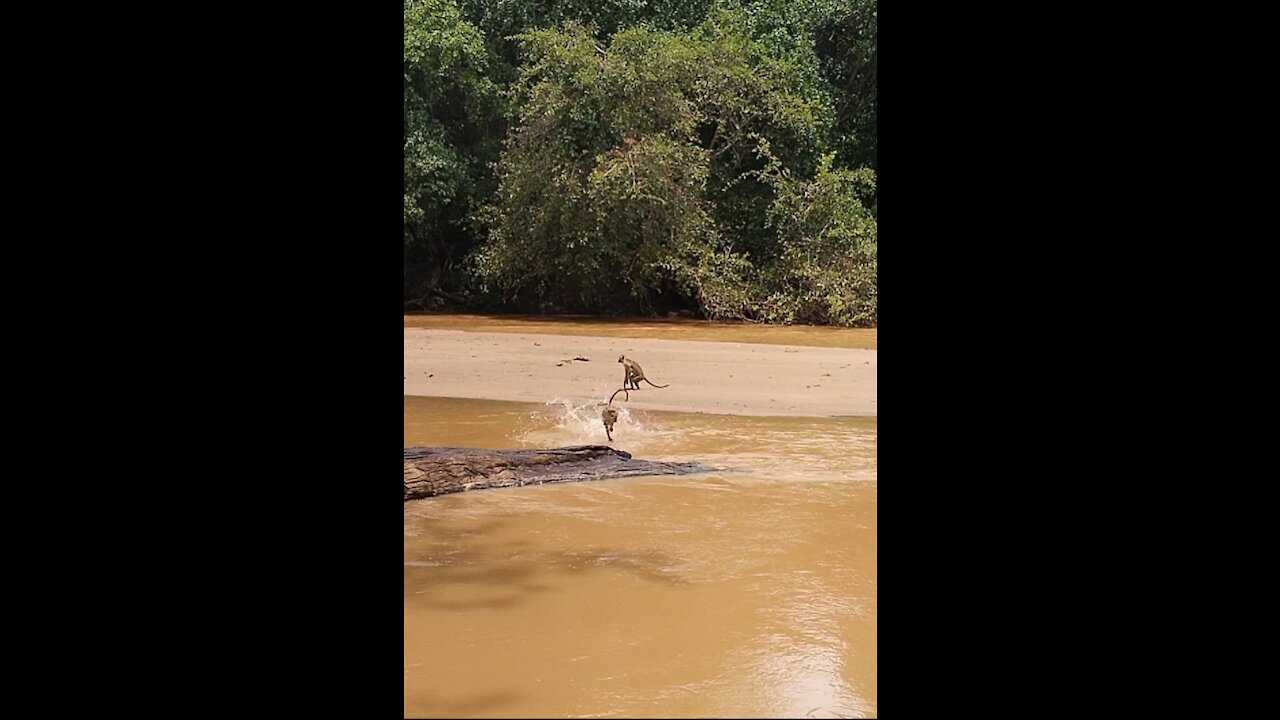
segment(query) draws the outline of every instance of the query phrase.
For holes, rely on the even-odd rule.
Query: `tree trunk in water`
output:
[[[498,450],[445,447],[412,447],[404,449],[404,501],[467,490],[559,482],[569,482],[637,476],[679,475],[714,471],[711,467],[695,462],[685,463],[636,460],[628,453],[605,446],[591,445],[535,450]]]

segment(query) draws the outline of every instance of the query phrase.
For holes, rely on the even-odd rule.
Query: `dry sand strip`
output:
[[[878,329],[796,325],[767,325],[735,321],[709,321],[678,318],[625,318],[582,316],[502,315],[448,314],[431,313],[410,314],[403,315],[404,327],[410,328],[519,333],[551,334],[649,339],[690,340],[780,345],[877,349]]]
[[[629,408],[740,415],[839,416],[876,416],[877,350],[532,333],[480,332],[405,327],[404,332],[404,395],[520,401],[540,403],[558,399],[581,403],[607,400],[623,381],[623,366],[616,361],[622,353],[637,360],[654,383],[671,385],[659,390],[641,382],[642,389],[630,391]],[[565,361],[581,356],[589,361]]]

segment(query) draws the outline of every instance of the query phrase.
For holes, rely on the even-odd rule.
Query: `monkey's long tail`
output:
[[[610,398],[608,404],[611,405],[614,399],[619,392],[626,393],[626,398],[629,402],[629,392],[626,388],[621,388],[616,390]]]
[[[669,387],[669,384],[665,385],[656,385],[654,384],[646,378],[644,378],[644,381],[648,383],[653,387],[658,388],[664,388]]]

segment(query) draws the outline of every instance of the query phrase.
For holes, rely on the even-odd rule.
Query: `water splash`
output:
[[[623,437],[632,438],[648,431],[646,420],[640,416],[644,413],[633,413],[624,403],[616,402],[612,405],[618,413],[618,419],[613,430],[614,442],[610,442],[601,418],[607,399],[583,402],[558,397],[545,402],[545,408],[531,412],[524,427],[516,431],[515,436],[519,442],[538,447],[552,447],[568,445],[602,444],[618,447],[618,443]]]
[[[557,447],[569,445],[608,445],[651,460],[696,460],[731,471],[750,471],[754,477],[803,477],[806,481],[833,482],[855,481],[876,482],[876,436],[874,428],[855,421],[815,418],[762,418],[653,412],[631,406],[619,395],[612,405],[619,415],[610,443],[600,416],[609,396],[593,400],[556,397],[519,419],[510,437],[522,447]],[[840,462],[832,462],[832,448],[839,448]],[[734,484],[748,481],[735,474]],[[674,482],[689,483],[690,479],[682,478]]]

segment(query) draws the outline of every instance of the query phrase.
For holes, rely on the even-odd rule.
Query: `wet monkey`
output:
[[[606,433],[610,441],[612,441],[611,431],[618,418],[617,410],[614,409],[610,406],[606,406],[602,412],[602,420],[606,428]]]
[[[617,410],[612,408],[612,403],[618,393],[625,393],[626,399],[629,400],[629,391],[623,387],[614,392],[605,406],[602,412],[601,419],[606,428],[606,433],[610,441],[612,441],[611,431],[618,418]]]

